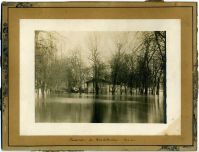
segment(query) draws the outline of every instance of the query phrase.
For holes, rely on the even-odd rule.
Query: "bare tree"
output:
[[[95,94],[98,95],[99,93],[99,82],[101,70],[101,67],[100,69],[102,62],[100,57],[99,44],[99,35],[98,37],[97,33],[92,33],[92,35],[90,35],[89,40],[89,47],[90,53],[89,60],[91,61],[93,72],[93,85],[95,89]]]
[[[163,84],[164,92],[163,90],[164,96],[165,98],[166,96],[166,31],[156,31],[154,32],[155,34],[155,38],[158,48],[159,56],[161,60],[161,70],[163,74]]]
[[[38,90],[41,89],[42,96],[44,97],[45,90],[48,89],[49,85],[49,73],[51,70],[52,60],[54,56],[57,49],[55,42],[55,38],[51,32],[41,31],[36,31],[35,34],[35,43],[36,43],[35,47],[35,51],[36,57],[35,56],[36,62],[35,68],[36,72],[36,78],[35,85]]]
[[[128,39],[128,33],[125,33],[118,35],[114,42],[115,46],[115,52],[112,57],[110,63],[111,71],[112,89],[112,94],[114,95],[116,91],[116,86],[119,85],[120,87],[120,94],[124,93],[122,88],[124,85],[125,89],[125,93],[127,93],[127,89],[126,87],[128,79],[127,75],[128,75],[129,70],[128,63],[128,56],[127,58],[125,51],[130,48],[125,48],[127,47]]]
[[[75,86],[77,86],[79,90],[80,95],[82,92],[82,85],[85,79],[84,76],[84,64],[81,57],[81,53],[79,49],[77,48],[74,50],[73,51],[72,56],[70,58],[70,62],[72,73],[73,78],[75,83]]]

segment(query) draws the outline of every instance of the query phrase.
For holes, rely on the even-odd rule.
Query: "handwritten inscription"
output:
[[[70,141],[74,141],[77,142],[81,141],[85,141],[85,139],[81,138],[70,138]]]
[[[95,137],[81,138],[74,137],[69,139],[69,140],[73,142],[134,142],[135,140],[135,139],[128,137],[130,138],[126,137],[128,138],[121,138],[115,139],[117,138],[102,137]]]
[[[96,138],[96,141],[104,142],[107,141],[105,142],[109,141],[113,141],[111,142],[115,141],[115,142],[119,140],[116,139],[108,138]]]
[[[132,142],[136,140],[132,138],[124,138],[124,141],[128,142]]]

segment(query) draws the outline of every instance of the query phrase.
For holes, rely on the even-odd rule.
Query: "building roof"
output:
[[[112,82],[102,79],[98,79],[98,82],[105,83],[110,83]],[[93,79],[86,81],[86,83],[92,83],[96,81],[96,79]]]

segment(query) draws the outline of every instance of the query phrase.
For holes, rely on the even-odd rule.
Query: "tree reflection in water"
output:
[[[57,122],[80,123],[164,123],[165,118],[165,114],[163,100],[163,95],[155,96],[139,96],[141,95],[133,96],[100,96],[84,95],[80,96],[66,95],[52,95],[42,99],[36,99],[35,120],[37,122]]]

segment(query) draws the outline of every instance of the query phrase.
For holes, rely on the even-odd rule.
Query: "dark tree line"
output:
[[[110,63],[111,67],[112,94],[116,94],[115,93],[116,86],[124,87],[125,93],[127,93],[127,86],[130,90],[130,94],[132,94],[132,89],[135,89],[136,93],[145,94],[146,96],[149,92],[152,94],[159,94],[160,86],[161,82],[163,84],[164,94],[166,93],[166,36],[166,32],[154,31],[156,32],[152,32],[136,33],[141,36],[141,41],[139,46],[126,53],[124,46],[125,44],[120,43],[116,43],[116,49],[115,53],[112,58]],[[122,94],[122,90],[119,92]]]
[[[104,61],[102,57],[100,43],[100,36],[94,33],[90,36],[88,45],[89,55],[88,59],[90,64],[89,67],[85,65],[81,55],[81,48],[76,48],[71,50],[72,54],[66,57],[56,55],[58,51],[56,33],[53,32],[37,31],[35,33],[35,52],[36,56],[35,69],[36,70],[35,81],[36,91],[41,90],[43,96],[45,91],[49,90],[52,92],[63,88],[70,92],[73,88],[77,88],[79,93],[81,94],[83,89],[82,87],[87,80],[93,79],[94,92],[96,95],[100,94],[100,80],[105,80],[110,83],[111,88],[110,92],[114,95],[119,93],[120,95],[124,94],[128,94],[132,95],[133,93],[146,94],[159,94],[161,86],[162,85],[164,96],[166,96],[166,31],[142,32],[137,32],[135,39],[139,39],[139,43],[137,43],[135,47],[128,38],[128,34],[125,33],[123,37],[114,41],[113,53],[109,60]]]

